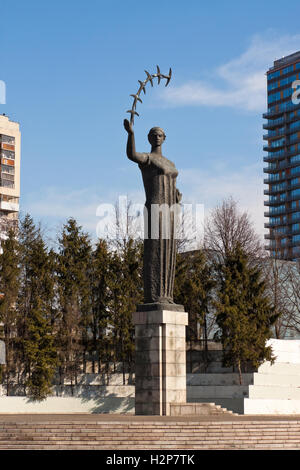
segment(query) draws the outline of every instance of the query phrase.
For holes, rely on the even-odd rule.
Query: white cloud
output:
[[[262,112],[266,106],[266,82],[265,73],[268,68],[273,65],[273,61],[284,56],[300,50],[300,35],[287,35],[279,37],[273,32],[269,32],[265,35],[257,35],[253,37],[247,50],[238,57],[216,68],[211,74],[211,78],[210,82],[201,80],[188,82],[176,87],[171,85],[160,94],[162,100],[168,105],[176,106],[185,105],[223,107],[229,107],[258,112]],[[222,87],[219,84],[221,79],[223,83]]]
[[[97,208],[102,204],[106,206],[114,206],[118,201],[120,197],[125,197],[130,202],[144,204],[144,196],[142,190],[133,190],[127,195],[116,188],[112,188],[104,194],[92,187],[72,190],[68,188],[49,187],[44,189],[38,194],[32,193],[22,200],[21,213],[28,213],[34,218],[37,223],[41,221],[45,231],[48,233],[49,237],[54,239],[56,235],[69,218],[73,217],[83,228],[83,230],[89,233],[94,240],[96,237],[97,225],[100,219],[97,215]]]
[[[179,170],[180,180],[178,183],[183,194],[183,202],[197,204],[204,204],[205,216],[209,215],[210,210],[217,206],[226,198],[230,196],[238,203],[238,207],[243,211],[247,211],[259,236],[263,239],[264,229],[264,224],[267,220],[264,217],[264,203],[262,169],[260,165],[256,165],[241,167],[235,172],[228,168],[221,168],[212,172],[209,170],[202,170],[197,168],[183,169]]]
[[[221,161],[219,166],[216,161],[212,168],[205,170],[197,168],[179,169],[178,187],[183,194],[183,203],[190,204],[204,204],[205,215],[225,198],[232,196],[238,203],[240,209],[248,212],[258,234],[263,238],[264,228],[264,204],[262,168],[260,164],[242,167],[234,171]],[[39,195],[33,193],[23,204],[23,210],[29,212],[36,221],[40,220],[53,239],[69,217],[74,217],[84,230],[90,233],[94,240],[96,236],[96,229],[100,219],[96,214],[99,204],[114,205],[120,196],[136,204],[143,206],[145,199],[144,192],[141,187],[131,188],[130,194],[125,194],[112,187],[110,193],[102,195],[92,188],[88,188],[70,191],[66,189],[51,187],[43,190]]]

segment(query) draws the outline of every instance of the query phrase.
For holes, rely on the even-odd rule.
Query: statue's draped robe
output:
[[[166,158],[148,154],[145,162],[139,164],[142,174],[146,197],[144,220],[145,229],[144,244],[144,267],[143,271],[144,281],[144,303],[172,303],[173,299],[176,253],[175,239],[177,200],[176,178],[178,174],[174,164]],[[159,206],[162,210],[158,212]]]

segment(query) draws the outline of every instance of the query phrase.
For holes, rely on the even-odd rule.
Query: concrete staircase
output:
[[[232,411],[222,407],[213,403],[206,402],[204,403],[170,403],[170,416],[201,416],[205,415],[207,417],[211,416],[230,415],[236,415]]]
[[[208,373],[187,374],[187,402],[212,402],[240,414],[259,414],[268,415],[273,414],[277,415],[284,414],[300,414],[300,340],[289,341],[271,339],[270,344],[276,357],[275,363],[265,362],[256,371],[242,374],[243,380],[243,385],[239,385],[238,374],[222,367],[218,361],[212,362]]]
[[[243,449],[254,450],[281,450],[286,449],[293,450],[300,449],[300,420],[261,420],[221,419],[197,421],[189,420],[172,420],[168,417],[164,420],[113,420],[92,421],[88,419],[50,420],[45,419],[37,422],[23,421],[19,419],[15,421],[0,421],[0,450],[127,450],[150,450],[154,449],[175,450],[192,449],[217,450],[239,450]]]

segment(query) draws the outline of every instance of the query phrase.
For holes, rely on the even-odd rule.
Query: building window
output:
[[[295,178],[291,179],[291,186],[294,186],[299,184],[299,178]]]
[[[0,186],[3,187],[14,188],[14,181],[9,180],[2,178],[0,180]]]
[[[296,155],[292,157],[291,156],[290,162],[292,163],[300,161],[300,154]],[[292,168],[291,172],[293,172],[294,169]],[[298,168],[300,167],[295,167]]]
[[[287,186],[286,182],[282,182],[284,183],[274,185],[270,185],[270,189],[273,191],[280,191],[286,188]]]
[[[290,142],[292,142],[298,140],[299,140],[298,132],[295,133],[291,134],[290,135]]]
[[[283,70],[282,68],[282,75],[289,73],[294,70],[294,66],[292,65],[287,67],[286,66]]]
[[[285,205],[281,205],[279,206],[271,207],[270,209],[270,213],[273,213],[271,214],[275,213],[284,212],[286,209]]]
[[[280,223],[280,217],[270,217],[269,222],[272,226],[273,225]]]
[[[270,80],[272,79],[280,76],[280,72],[279,70],[277,71],[272,73],[268,75],[268,79]]]
[[[15,159],[15,152],[7,150],[4,150],[2,149],[0,154],[2,158],[13,159]]]
[[[1,167],[1,172],[2,172],[14,175],[15,174],[15,170],[14,166],[6,165],[2,164]]]
[[[290,196],[291,194],[291,198],[292,197],[300,196],[300,189],[294,189],[296,190],[292,190]]]
[[[272,141],[270,146],[273,147],[277,147],[281,146],[285,144],[285,138],[283,138],[281,139]]]
[[[300,128],[300,121],[296,121],[292,123],[289,125],[289,128],[290,130]]]
[[[300,218],[300,212],[295,212],[293,213],[292,214],[292,218],[293,220],[298,219]]]
[[[11,136],[3,135],[5,134],[0,134],[0,141],[4,143],[15,144],[15,138]]]

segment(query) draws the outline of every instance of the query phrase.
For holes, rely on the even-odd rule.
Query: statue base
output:
[[[170,403],[186,403],[186,333],[185,329],[188,322],[188,314],[182,310],[178,311],[167,309],[165,304],[163,309],[138,311],[133,314],[133,322],[135,326],[135,415],[170,415]]]
[[[137,312],[152,311],[161,311],[165,310],[168,311],[173,311],[184,312],[184,306],[179,304],[171,303],[166,303],[157,302],[153,303],[146,303],[137,305]]]

